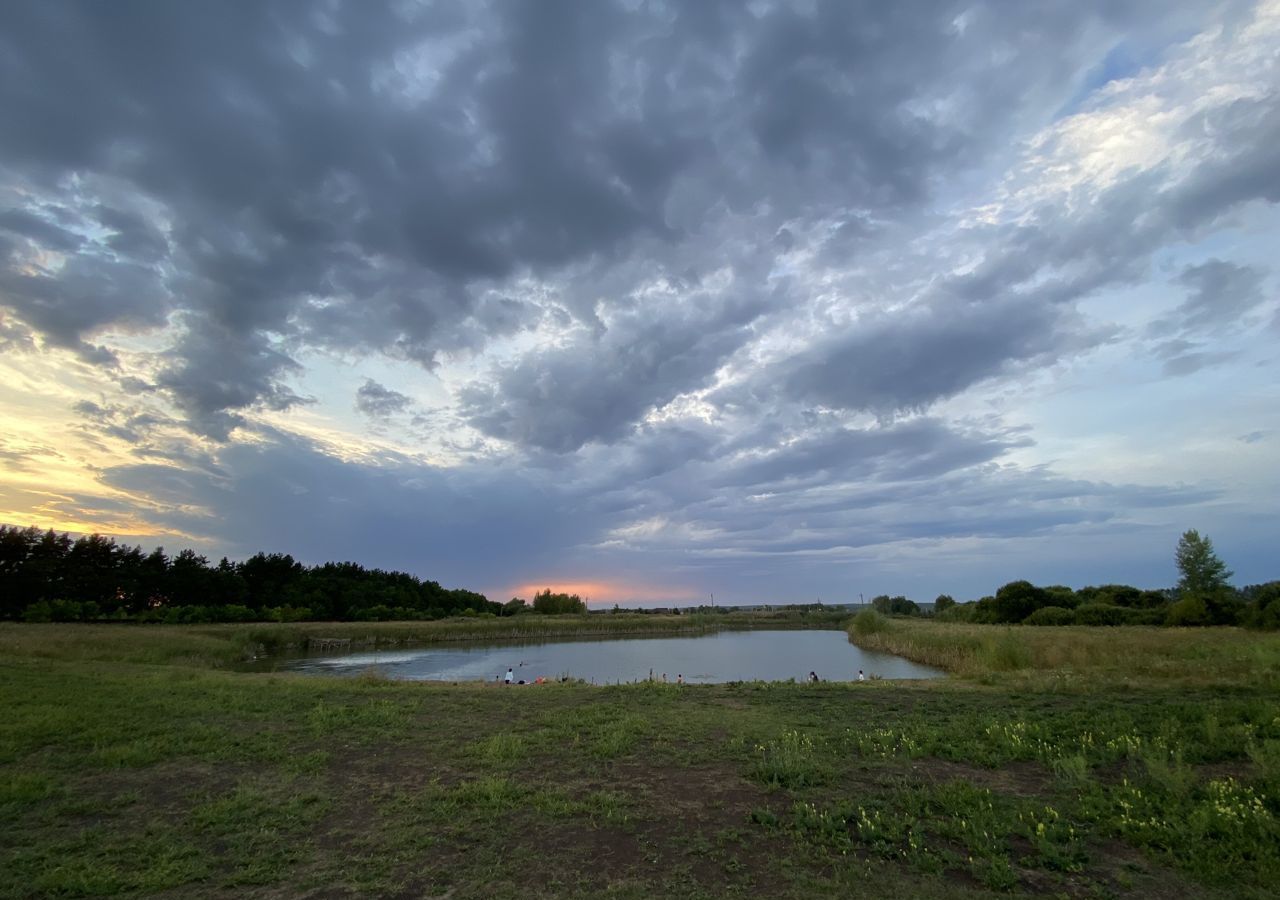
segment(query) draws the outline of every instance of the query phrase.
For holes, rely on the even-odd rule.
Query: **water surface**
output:
[[[823,680],[843,681],[856,680],[861,669],[867,678],[910,679],[942,677],[943,672],[893,655],[864,650],[849,642],[846,632],[830,630],[720,631],[681,637],[638,637],[584,640],[555,639],[512,645],[456,645],[314,656],[283,662],[279,669],[317,674],[355,675],[372,670],[399,680],[479,681],[499,679],[511,666],[517,680],[556,679],[568,676],[600,684],[639,681],[651,676],[694,683],[716,683],[734,681],[803,679],[813,670]]]

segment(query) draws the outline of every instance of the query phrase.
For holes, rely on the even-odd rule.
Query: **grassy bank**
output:
[[[1065,663],[974,668],[983,677],[913,683],[458,687],[246,673],[214,668],[234,640],[212,630],[0,626],[0,897],[815,897],[815,896],[1273,897],[1280,888],[1280,711],[1270,646],[1199,631],[1199,650],[1135,643],[1113,629],[1109,652],[1083,651]],[[1225,654],[1224,668],[1202,666],[1213,677],[1167,685],[1157,664],[1116,667],[1112,655]],[[1067,689],[1049,689],[1056,671],[1071,671]],[[968,645],[982,638],[956,630],[954,641]],[[1148,673],[1138,680],[1116,672],[1135,666]]]
[[[545,616],[525,615],[509,618],[456,618],[436,621],[261,624],[232,624],[173,626],[132,624],[33,624],[20,626],[0,623],[0,655],[41,657],[64,660],[190,665],[201,667],[228,666],[256,656],[304,651],[312,640],[337,639],[368,647],[474,641],[524,641],[558,637],[635,636],[706,632],[725,629],[777,628],[842,628],[848,619],[843,612],[802,614],[784,611],[763,612],[703,615],[606,614]]]
[[[861,647],[892,653],[964,676],[983,677],[997,673],[1020,672],[1087,678],[1086,684],[1139,680],[1165,684],[1197,684],[1205,686],[1231,686],[1247,682],[1280,691],[1280,634],[1251,632],[1233,628],[1189,629],[1142,627],[1041,627],[950,624],[918,619],[888,618],[869,611],[860,613],[848,628],[852,640]]]

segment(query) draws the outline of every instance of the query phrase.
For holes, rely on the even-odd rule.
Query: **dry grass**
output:
[[[1015,671],[1086,673],[1107,680],[1135,679],[1211,685],[1237,684],[1248,678],[1252,683],[1280,687],[1280,635],[1230,628],[1188,629],[1144,627],[1099,627],[1077,626],[1045,627],[973,625],[878,617],[879,621],[856,623],[850,630],[851,639],[861,647],[897,654],[968,677]]]

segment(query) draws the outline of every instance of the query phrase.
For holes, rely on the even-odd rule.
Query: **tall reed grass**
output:
[[[1155,679],[1210,683],[1240,683],[1242,679],[1280,687],[1280,635],[1251,632],[1233,628],[1182,629],[1147,627],[1100,627],[1078,626],[1042,627],[978,625],[891,618],[869,611],[859,614],[849,628],[850,639],[862,648],[889,652],[963,676],[977,676],[1014,671],[1095,673],[1120,678]]]

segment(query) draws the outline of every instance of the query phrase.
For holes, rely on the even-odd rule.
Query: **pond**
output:
[[[671,683],[682,677],[687,684],[758,680],[804,680],[812,670],[824,681],[853,681],[862,669],[867,678],[914,679],[941,677],[946,673],[893,655],[864,650],[849,642],[846,632],[829,630],[760,630],[752,631],[726,631],[679,637],[614,638],[583,640],[560,639],[502,645],[436,646],[419,649],[396,649],[334,655],[316,655],[280,662],[277,670],[350,676],[373,670],[396,680],[465,681],[494,681],[511,667],[517,680],[575,678],[598,684],[622,683],[666,676]]]

